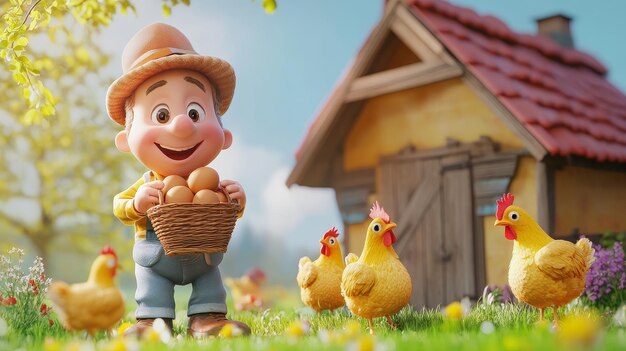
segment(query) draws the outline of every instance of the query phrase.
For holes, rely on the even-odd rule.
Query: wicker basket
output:
[[[204,204],[182,203],[164,204],[162,193],[159,192],[160,204],[152,207],[147,211],[147,215],[150,220],[158,238],[162,245],[167,256],[198,253],[222,253],[226,252],[237,218],[240,206],[236,200],[232,200],[227,191],[220,189],[228,199],[228,203]]]

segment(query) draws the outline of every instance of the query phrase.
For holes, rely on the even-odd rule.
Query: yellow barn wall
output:
[[[419,149],[439,148],[445,145],[447,138],[453,138],[463,142],[474,142],[485,134],[501,145],[503,150],[522,149],[524,144],[461,79],[453,79],[413,89],[372,98],[366,104],[349,132],[344,145],[344,169],[348,171],[363,168],[376,168],[376,190],[380,191],[381,181],[378,165],[380,157],[396,153],[411,143]],[[487,284],[504,286],[508,280],[508,268],[511,256],[512,243],[504,238],[501,228],[494,228],[495,216],[484,217]],[[516,203],[522,205],[531,215],[536,215],[536,205],[535,162],[532,157],[522,157],[511,185],[511,190],[516,196]],[[348,226],[349,240],[348,252],[360,253],[363,247],[369,220]],[[370,203],[378,198],[377,194],[372,194]]]
[[[496,219],[495,214],[492,216],[487,216],[483,217],[487,284],[502,286],[508,283],[508,269],[512,254],[513,242],[504,238],[504,228],[493,226]],[[536,219],[537,213],[536,176],[536,161],[530,155],[520,158],[516,172],[510,186],[510,191],[515,197],[515,204],[521,207]]]
[[[370,223],[370,219],[368,217],[364,222],[355,224],[349,224],[347,229],[347,233],[349,236],[348,245],[346,255],[350,252],[360,255],[364,246],[366,235],[366,233]],[[368,204],[372,204],[379,199],[376,194],[370,194],[368,197]]]
[[[445,146],[446,138],[452,138],[465,142],[474,142],[482,135],[486,135],[502,145],[503,149],[523,149],[523,143],[460,78],[453,79],[373,98],[368,101],[349,132],[344,145],[344,170],[376,167],[381,156],[393,154],[410,144],[414,145],[419,149],[425,149]]]
[[[567,167],[561,170],[557,170],[555,174],[555,197],[556,209],[555,227],[557,235],[569,235],[574,228],[578,228],[583,234],[588,233],[592,234],[599,233],[622,231],[626,230],[626,173],[577,167]]]
[[[365,242],[366,232],[370,222],[369,220],[365,221],[365,222],[357,224],[350,224],[348,227],[349,238],[348,247],[345,254],[350,253],[350,252],[359,255],[361,255]]]

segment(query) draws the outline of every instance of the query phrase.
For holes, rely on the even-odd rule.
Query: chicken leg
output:
[[[390,325],[393,330],[397,329],[397,327],[393,321],[390,316],[386,316],[388,324]]]
[[[540,316],[539,320],[541,323],[544,319],[544,310],[546,309],[542,308],[540,310]]]
[[[558,306],[554,305],[556,306],[553,306],[553,326],[556,327],[557,327],[558,321]]]
[[[372,318],[368,319],[370,332],[371,335],[375,335],[375,331],[374,333]]]

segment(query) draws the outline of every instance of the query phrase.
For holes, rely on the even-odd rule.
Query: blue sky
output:
[[[278,0],[278,10],[272,15],[264,14],[260,4],[261,0],[193,1],[191,7],[176,6],[171,17],[164,19],[155,1],[139,0],[137,17],[130,15],[118,17],[109,28],[103,29],[101,41],[115,56],[112,64],[104,70],[113,76],[119,76],[121,52],[128,39],[143,26],[158,21],[172,24],[187,34],[198,53],[223,57],[235,67],[238,79],[234,101],[224,118],[225,126],[234,132],[234,146],[219,156],[214,165],[223,177],[239,180],[246,189],[249,201],[242,223],[264,231],[295,248],[304,248],[317,251],[319,238],[329,227],[341,225],[332,191],[296,187],[288,190],[283,184],[294,162],[294,153],[317,111],[324,102],[381,15],[384,0]],[[554,1],[452,0],[456,4],[471,7],[483,14],[490,13],[500,18],[516,31],[534,33],[536,18],[560,12],[574,17],[573,33],[576,46],[596,56],[609,68],[611,80],[624,91],[626,87],[626,49],[620,44],[626,31],[626,23],[621,18],[626,10],[626,3],[617,0],[603,1],[601,6],[591,1]],[[101,95],[104,107],[104,91]]]

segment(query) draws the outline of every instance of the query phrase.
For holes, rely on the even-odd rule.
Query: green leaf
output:
[[[30,23],[28,29],[30,31],[31,31],[37,26],[38,22],[38,20],[37,19],[33,19]]]
[[[162,7],[162,10],[164,17],[169,17],[171,14],[171,7],[164,3]]]
[[[24,46],[28,45],[29,40],[25,37],[20,37],[14,42],[14,46]]]
[[[24,74],[19,72],[15,72],[14,74],[13,72],[13,78],[18,84],[23,85],[27,83],[27,78]]]
[[[30,88],[25,88],[22,90],[22,94],[23,98],[28,100],[29,99],[31,95],[31,91]]]
[[[184,5],[189,6],[190,4],[190,0],[181,0],[181,1]]]
[[[24,117],[24,121],[28,124],[32,124],[36,121],[38,121],[41,117],[40,112],[36,109],[29,109],[26,113]]]
[[[76,57],[77,57],[79,61],[86,62],[87,62],[90,60],[90,56],[88,52],[84,47],[83,45],[76,50]]]
[[[50,116],[54,115],[55,111],[54,107],[53,106],[49,104],[45,104],[41,109],[41,113],[45,116]]]

